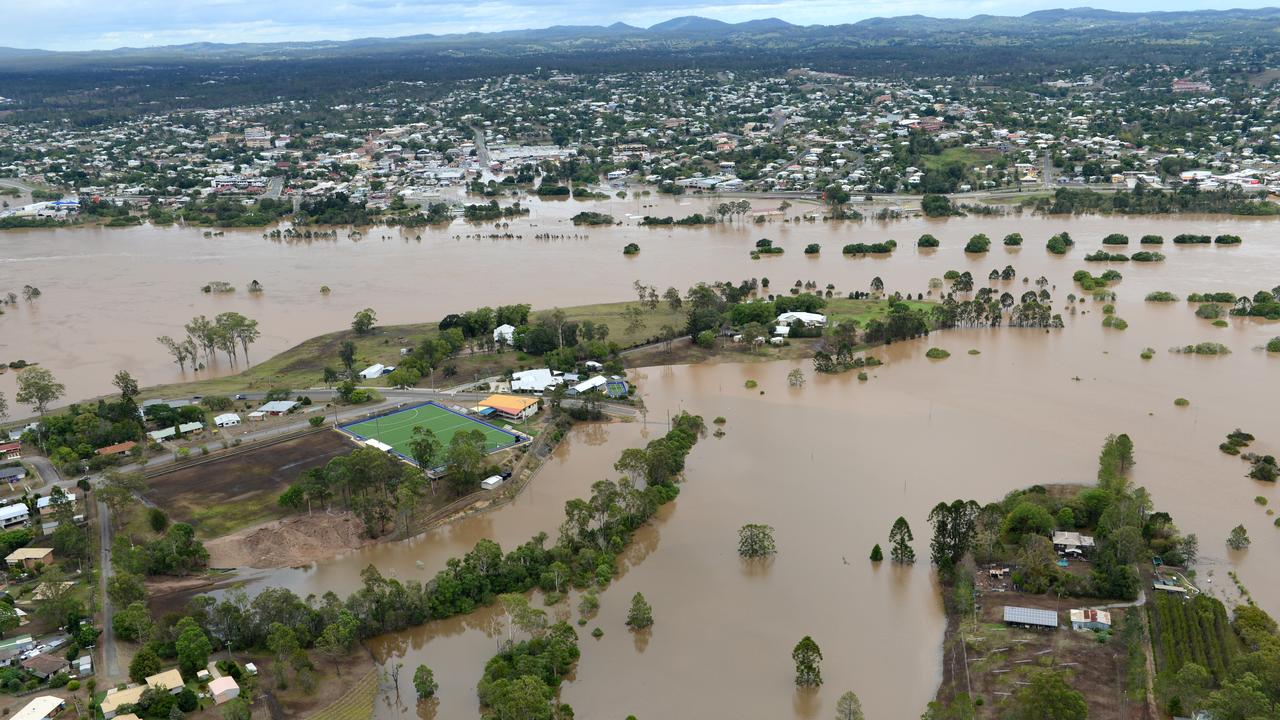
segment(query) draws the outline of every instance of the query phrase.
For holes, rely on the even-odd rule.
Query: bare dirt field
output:
[[[216,539],[205,544],[210,556],[210,566],[220,568],[250,567],[258,568],[296,567],[331,557],[346,550],[358,548],[373,541],[363,535],[363,524],[349,512],[330,514],[318,509],[313,514],[290,517],[244,529]]]
[[[355,447],[338,433],[325,431],[233,455],[225,458],[193,465],[150,479],[146,498],[165,511],[175,520],[192,524],[202,538],[216,538],[248,526],[277,519],[284,515],[276,506],[277,496],[306,470],[323,465],[334,457],[350,452]]]
[[[967,617],[958,631],[951,617],[944,647],[944,676],[938,697],[947,700],[962,692],[984,701],[977,711],[980,718],[999,717],[1001,705],[1024,684],[1026,673],[1039,668],[1050,668],[1067,672],[1070,685],[1084,694],[1088,702],[1089,717],[1099,720],[1126,720],[1146,717],[1144,699],[1130,700],[1125,693],[1126,669],[1126,650],[1114,635],[1107,637],[1088,631],[1073,631],[1070,626],[1068,609],[1097,606],[1099,601],[1011,592],[988,591],[980,595],[977,622]],[[1057,630],[1031,630],[1005,626],[1001,620],[1005,604],[1058,611],[1060,626]],[[1118,627],[1131,609],[1112,609],[1113,627]]]

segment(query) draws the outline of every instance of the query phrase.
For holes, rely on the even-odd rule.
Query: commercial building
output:
[[[506,419],[519,421],[530,417],[538,411],[538,401],[532,398],[495,394],[478,403],[478,407],[491,409],[493,413]]]

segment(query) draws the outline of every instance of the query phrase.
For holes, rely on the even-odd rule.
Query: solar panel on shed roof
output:
[[[1058,617],[1056,612],[1046,610],[1009,606],[1004,606],[1004,622],[1058,628]]]

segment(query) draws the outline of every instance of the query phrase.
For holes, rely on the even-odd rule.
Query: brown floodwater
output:
[[[177,227],[81,228],[0,232],[0,293],[34,284],[44,294],[35,302],[6,308],[0,319],[0,361],[22,359],[47,366],[67,387],[67,401],[113,392],[111,376],[125,368],[147,385],[187,379],[155,339],[158,335],[182,336],[182,325],[196,315],[235,311],[259,320],[262,337],[251,349],[251,360],[262,360],[310,337],[346,327],[355,311],[372,306],[383,324],[427,321],[483,304],[526,302],[541,308],[630,299],[632,281],[684,289],[698,281],[770,277],[775,291],[783,291],[799,279],[835,284],[840,291],[863,289],[879,274],[890,289],[926,290],[926,281],[951,268],[971,270],[981,281],[990,269],[1012,263],[1021,275],[1045,275],[1062,287],[1103,235],[1118,230],[1136,239],[1144,233],[1238,233],[1246,239],[1243,248],[1163,247],[1170,260],[1161,267],[1128,266],[1120,295],[1134,301],[1154,286],[1181,292],[1208,286],[1240,290],[1274,286],[1267,269],[1280,266],[1280,243],[1269,241],[1280,227],[1269,219],[1191,218],[1160,219],[1011,217],[852,223],[735,223],[704,228],[574,227],[567,218],[582,210],[598,210],[622,219],[645,213],[680,216],[707,209],[708,199],[634,197],[594,202],[525,200],[533,212],[504,229],[458,222],[445,229],[370,229],[358,242],[339,229],[337,240],[265,241],[260,230],[229,230],[219,237],[203,237],[203,229]],[[846,242],[897,239],[901,245],[892,258],[843,258],[838,251]],[[1066,258],[1051,256],[1042,249],[1046,238],[1066,228],[1082,245]],[[961,251],[966,238],[985,231],[996,243],[987,258],[969,258]],[[788,252],[753,262],[748,254],[756,239],[768,236]],[[206,296],[199,288],[214,279],[234,284],[236,293]],[[1007,232],[1023,232],[1027,246],[1008,253],[998,243]],[[917,251],[913,241],[924,231],[941,238],[942,249]],[[16,372],[0,373],[0,390],[12,397]],[[811,241],[824,245],[821,256],[806,256],[800,251]],[[232,372],[224,359],[198,376]],[[643,248],[637,256],[623,257],[621,249],[633,240]],[[256,278],[266,291],[251,295],[245,288]],[[773,207],[777,201],[755,199],[755,208]],[[490,239],[496,231],[524,239]]]
[[[925,562],[913,568],[873,567],[865,558],[899,514],[915,528],[917,555],[927,560],[929,506],[960,497],[988,501],[1027,484],[1093,481],[1098,447],[1108,432],[1128,432],[1138,448],[1134,477],[1184,529],[1201,537],[1201,584],[1222,593],[1232,568],[1266,610],[1280,613],[1280,532],[1254,496],[1280,502],[1274,487],[1244,478],[1246,464],[1216,450],[1227,431],[1239,426],[1258,435],[1254,450],[1274,454],[1280,447],[1272,406],[1280,385],[1280,360],[1255,349],[1280,332],[1276,323],[1234,318],[1221,330],[1195,317],[1188,303],[1143,303],[1151,290],[1251,292],[1280,283],[1280,227],[1268,221],[1213,218],[966,218],[937,221],[666,230],[574,228],[561,219],[592,204],[537,204],[520,240],[454,240],[450,232],[423,232],[422,243],[373,231],[363,240],[286,245],[247,232],[206,239],[191,229],[78,230],[0,235],[0,288],[30,282],[46,292],[39,301],[0,318],[0,351],[49,365],[77,394],[104,391],[114,370],[127,366],[149,383],[176,377],[152,336],[173,332],[193,314],[236,309],[263,321],[257,358],[342,324],[359,307],[373,306],[385,322],[417,321],[482,304],[523,301],[543,306],[627,299],[631,280],[684,287],[698,280],[769,276],[776,291],[801,279],[861,290],[878,274],[889,289],[918,290],[949,268],[970,269],[981,286],[989,270],[1013,263],[1020,279],[1006,284],[1020,295],[1023,276],[1050,278],[1059,307],[1087,253],[1107,234],[1235,233],[1245,237],[1241,248],[1162,246],[1169,260],[1159,265],[1124,264],[1116,312],[1130,323],[1126,332],[1102,329],[1099,303],[1088,302],[1059,330],[959,330],[874,351],[886,361],[865,384],[852,375],[814,376],[807,363],[786,361],[651,368],[640,371],[650,421],[578,428],[516,502],[407,541],[368,548],[304,568],[247,575],[252,586],[283,585],[302,593],[351,592],[368,563],[399,579],[425,579],[486,536],[510,548],[542,530],[554,535],[567,499],[587,494],[591,482],[609,476],[618,453],[662,432],[667,414],[682,409],[727,420],[725,438],[707,437],[692,451],[682,494],[639,534],[596,619],[581,630],[583,658],[562,696],[583,717],[828,717],[840,692],[855,689],[872,717],[917,717],[938,683],[943,619],[935,581]],[[475,717],[475,683],[506,632],[492,610],[373,640],[375,654],[388,668],[402,662],[402,690],[419,662],[432,666],[441,685],[438,707],[417,707],[406,689],[399,705],[385,688],[378,705],[380,717]],[[792,687],[791,647],[806,633],[822,645],[825,686],[800,695]],[[736,555],[736,530],[747,521],[774,525],[779,553],[765,565],[745,565]],[[629,598],[639,590],[651,601],[657,622],[651,633],[637,639],[623,625]],[[255,277],[268,288],[261,298],[203,296],[197,286],[217,278],[242,286]],[[891,259],[842,258],[839,245],[894,237],[901,245]],[[1167,347],[1208,340],[1224,342],[1235,352],[1225,357],[1174,356]],[[786,255],[751,262],[747,250],[762,235],[782,240]],[[1045,238],[1064,228],[1078,240],[1065,259],[1044,252]],[[986,232],[997,245],[985,258],[965,257],[960,247],[975,232]],[[1244,522],[1254,541],[1249,551],[1228,552],[1223,541],[1235,524]],[[912,246],[922,231],[940,237],[942,249],[923,253]],[[1026,236],[1026,247],[1009,253],[998,241],[1013,230]],[[587,240],[532,240],[543,232],[590,234]],[[786,375],[797,366],[809,376],[803,388],[788,388]],[[930,344],[952,351],[944,362],[922,357]],[[816,259],[799,253],[807,242],[821,242],[826,252]],[[642,254],[623,259],[620,246],[635,240]],[[693,200],[668,215],[702,210],[706,202]],[[1137,357],[1148,345],[1158,351],[1150,362]]]
[[[582,717],[825,717],[845,688],[857,691],[871,717],[916,717],[937,687],[943,618],[936,583],[925,562],[908,569],[866,562],[871,545],[885,542],[892,519],[903,514],[915,529],[917,555],[928,560],[927,510],[938,501],[966,497],[986,502],[1030,483],[1093,482],[1099,444],[1109,432],[1129,432],[1138,447],[1134,480],[1151,490],[1156,504],[1202,540],[1201,582],[1213,592],[1231,585],[1225,570],[1235,569],[1263,608],[1280,612],[1280,585],[1273,569],[1280,554],[1280,532],[1253,499],[1258,494],[1280,503],[1275,488],[1244,478],[1245,465],[1215,447],[1237,424],[1258,434],[1259,451],[1276,451],[1271,408],[1257,398],[1280,388],[1277,361],[1246,347],[1266,334],[1256,326],[1230,331],[1238,352],[1222,359],[1159,354],[1147,363],[1137,353],[1173,329],[1195,333],[1171,308],[1168,329],[1152,323],[1115,334],[1085,315],[1065,331],[964,330],[878,350],[885,362],[865,384],[852,375],[814,376],[805,363],[779,362],[650,368],[642,371],[651,432],[660,433],[667,410],[727,417],[724,438],[706,437],[690,455],[684,489],[625,554],[622,575],[603,593],[601,614],[580,631],[584,656],[562,695]],[[351,591],[369,562],[401,578],[426,578],[481,537],[493,537],[508,549],[539,530],[556,531],[565,499],[587,493],[590,482],[605,476],[620,449],[644,442],[645,429],[637,422],[576,430],[518,502],[407,542],[368,549],[314,567],[259,574],[253,584],[284,584],[302,592]],[[418,663],[430,664],[442,685],[436,718],[475,716],[475,682],[507,632],[497,611],[484,611],[373,640],[374,653],[388,668],[400,663],[404,688]],[[822,645],[826,685],[816,693],[797,694],[792,685],[791,647],[806,633]],[[774,525],[779,554],[765,565],[746,564],[736,556],[736,528],[749,521]],[[655,609],[652,633],[637,639],[623,626],[629,598],[642,591]],[[388,688],[379,703],[380,717],[432,716],[406,696],[399,706]],[[1255,541],[1248,551],[1230,554],[1223,543],[1231,527],[1243,521]],[[922,357],[930,343],[948,348],[954,356],[940,363]],[[789,388],[785,376],[797,366],[810,375],[804,388]],[[1187,409],[1172,406],[1180,394],[1193,401]],[[588,636],[595,625],[606,631],[599,641]]]

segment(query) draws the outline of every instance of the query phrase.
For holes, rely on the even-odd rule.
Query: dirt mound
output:
[[[315,513],[276,521],[243,530],[205,543],[210,556],[210,567],[221,568],[249,567],[254,568],[294,567],[329,558],[346,551],[364,546],[371,541],[362,536],[362,523],[349,513],[330,514]]]

